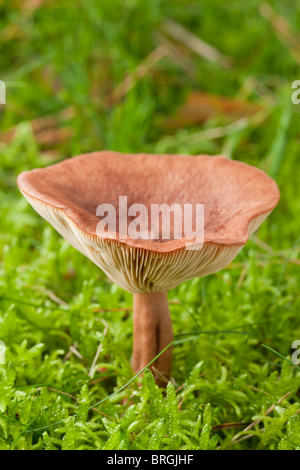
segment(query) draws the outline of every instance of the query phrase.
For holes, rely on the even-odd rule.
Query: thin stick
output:
[[[50,387],[45,387],[49,390],[60,394],[68,397],[71,398],[77,402],[79,401],[78,398],[66,392]],[[102,412],[95,408],[92,408],[93,411],[110,419],[115,420],[115,418],[108,415],[107,414]],[[43,387],[39,388],[42,389]]]
[[[130,75],[126,76],[124,80],[117,86],[111,95],[108,100],[111,105],[114,104],[124,98],[130,90],[134,87],[138,80],[145,76],[158,62],[168,55],[169,51],[164,45],[160,45],[145,58]]]
[[[236,441],[243,433],[247,432],[261,422],[262,418],[260,418],[254,421],[250,424],[242,431],[234,436],[231,441],[232,442]],[[274,410],[276,405],[274,404],[272,405],[271,405],[265,413],[264,416],[267,416],[270,412]],[[292,393],[290,392],[288,392],[288,393],[278,400],[277,404],[279,404]]]
[[[232,58],[229,57],[223,54],[214,47],[204,41],[176,22],[174,21],[168,20],[163,23],[162,31],[174,39],[182,43],[195,53],[204,58],[225,68],[231,68],[233,62]]]
[[[94,376],[95,368],[98,358],[103,347],[103,343],[101,341],[97,349],[93,362],[88,375],[91,377],[93,377]],[[108,329],[108,325],[103,319],[102,322],[104,324],[105,328],[103,333],[103,337],[105,337],[107,333]]]
[[[293,29],[291,24],[283,17],[276,13],[269,3],[264,3],[259,6],[259,11],[262,16],[270,22],[275,31],[278,38],[292,56],[297,63],[300,64],[300,37],[298,33]]]

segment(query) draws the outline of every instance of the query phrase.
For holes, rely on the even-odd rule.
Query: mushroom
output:
[[[167,299],[167,291],[192,278],[205,276],[222,269],[230,263],[246,243],[249,237],[277,205],[280,195],[276,183],[262,171],[239,161],[233,161],[221,156],[195,156],[136,154],[124,154],[108,151],[77,156],[43,169],[37,169],[19,174],[18,185],[23,195],[38,213],[54,226],[57,231],[77,249],[103,270],[112,281],[133,294],[133,327],[134,333],[132,367],[136,373],[142,369],[173,341],[172,325]],[[204,237],[197,249],[190,249],[191,239],[184,236],[163,239],[160,228],[153,239],[147,220],[152,205],[163,204],[169,205],[178,204],[182,208],[187,204],[204,204]],[[110,208],[115,208],[116,219],[121,212],[119,196],[126,199],[126,206],[143,205],[149,212],[140,219],[140,237],[130,236],[130,224],[139,225],[131,214],[125,222],[120,217],[118,227],[110,218],[105,231],[99,223]],[[163,385],[170,377],[172,357],[171,346],[152,364],[157,383]],[[178,228],[174,218],[173,229]]]

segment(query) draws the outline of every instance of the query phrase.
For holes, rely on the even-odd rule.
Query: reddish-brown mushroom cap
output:
[[[253,232],[276,205],[279,199],[279,193],[276,183],[262,171],[248,165],[219,156],[214,157],[206,156],[151,155],[147,154],[135,155],[110,152],[97,152],[72,158],[44,169],[38,169],[22,173],[17,180],[20,190],[36,210],[47,220],[72,244],[95,262],[115,282],[131,292],[160,291],[172,288],[188,279],[209,274],[225,267],[248,240],[249,233]],[[108,203],[117,208],[119,195],[127,195],[129,206],[134,203],[144,204],[150,210],[151,204],[204,203],[205,224],[203,249],[196,251],[181,250],[189,243],[185,238],[167,240],[121,239],[118,232],[115,237],[108,232],[99,237],[97,233],[98,218],[95,213],[99,204]],[[157,269],[151,271],[148,267],[154,263]],[[168,270],[164,269],[167,261]]]
[[[173,155],[127,154],[105,151],[75,157],[44,169],[38,169],[23,173],[17,178],[20,190],[35,210],[53,225],[61,235],[102,269],[116,283],[136,295],[137,309],[143,310],[141,295],[146,292],[154,294],[144,296],[146,306],[157,302],[154,293],[158,292],[162,304],[161,293],[189,279],[206,275],[219,270],[228,265],[246,243],[250,234],[257,228],[277,204],[279,199],[279,191],[275,182],[262,171],[248,165],[219,156],[212,157],[203,155],[194,157]],[[190,241],[183,237],[179,239],[161,240],[122,238],[122,233],[97,233],[98,218],[96,212],[99,205],[105,203],[112,204],[118,212],[119,196],[127,196],[128,206],[138,203],[146,206],[150,213],[151,204],[197,204],[204,204],[204,242],[201,250],[185,250]],[[165,334],[161,331],[156,339],[156,345],[150,355],[167,344],[158,336]],[[165,295],[164,307],[158,316],[166,320],[169,314]],[[145,360],[134,359],[135,370],[144,365]],[[149,338],[146,334],[143,342],[149,350]],[[156,331],[161,319],[156,318],[154,324]],[[168,340],[172,338],[169,330],[166,336]],[[167,376],[170,370],[162,370]],[[142,343],[135,348],[142,349]]]

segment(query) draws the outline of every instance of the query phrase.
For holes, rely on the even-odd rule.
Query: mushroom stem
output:
[[[169,344],[173,341],[173,335],[172,324],[167,299],[167,292],[148,292],[144,293],[137,293],[133,295],[133,331],[134,335],[132,360],[131,361],[134,372],[137,373],[142,369]],[[161,386],[166,386],[171,373],[172,353],[172,345],[154,362],[151,367],[152,371],[156,377],[156,383]]]

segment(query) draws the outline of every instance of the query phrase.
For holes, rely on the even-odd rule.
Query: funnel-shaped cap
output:
[[[37,212],[54,226],[58,232],[76,248],[88,257],[106,273],[111,280],[131,292],[165,291],[191,278],[203,276],[219,270],[228,265],[246,243],[250,234],[259,226],[279,201],[279,191],[275,182],[262,171],[248,165],[219,156],[212,157],[203,155],[194,157],[173,155],[127,154],[104,151],[75,157],[44,169],[37,169],[22,173],[17,180],[20,190]],[[150,224],[148,224],[149,239],[145,239],[145,234],[138,239],[128,236],[128,228],[134,217],[129,216],[125,227],[116,224],[116,230],[99,231],[99,219],[97,208],[105,203],[115,208],[117,221],[120,214],[120,196],[126,197],[127,208],[139,203],[146,208],[150,221],[152,205],[165,204],[171,207],[175,203],[183,209],[186,204],[204,204],[204,236],[202,248],[197,250],[185,249],[191,242],[184,235],[179,238],[162,239],[160,230],[156,239],[150,236]],[[174,218],[171,222],[171,235],[177,223]]]

